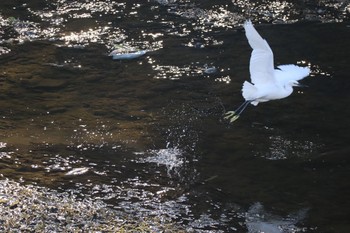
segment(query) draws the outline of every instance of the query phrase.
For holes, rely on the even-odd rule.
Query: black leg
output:
[[[236,114],[238,115],[242,113],[251,101],[246,101],[242,103],[235,111]]]

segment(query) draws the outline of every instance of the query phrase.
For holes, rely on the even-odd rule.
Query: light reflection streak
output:
[[[172,65],[159,65],[157,60],[148,57],[148,64],[152,65],[152,69],[158,73],[152,78],[159,79],[163,79],[178,80],[182,78],[193,77],[213,77],[216,82],[224,82],[228,84],[231,82],[231,78],[227,75],[222,75],[227,69],[221,69],[212,65],[206,64],[202,65],[198,63],[193,63],[189,65],[180,66]]]
[[[90,29],[86,31],[82,31],[78,33],[74,32],[72,32],[68,35],[66,35],[60,38],[62,40],[63,40],[68,47],[73,47],[77,45],[83,46],[83,47],[91,43],[103,43],[103,42],[100,37],[102,36],[100,35],[105,33],[103,30],[105,29],[97,30]]]

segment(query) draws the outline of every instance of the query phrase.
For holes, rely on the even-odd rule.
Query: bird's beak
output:
[[[298,87],[303,87],[301,88],[309,87],[307,85],[298,83],[297,86]]]
[[[305,87],[309,87],[306,85],[298,83],[300,82],[296,82],[293,84],[297,87],[303,87],[301,88]]]

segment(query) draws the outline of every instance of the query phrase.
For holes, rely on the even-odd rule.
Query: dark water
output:
[[[346,1],[332,2],[226,1],[69,1],[0,1],[0,89],[0,173],[3,177],[74,193],[80,196],[101,199],[115,208],[138,218],[157,216],[183,226],[189,231],[208,232],[350,232],[350,210],[349,115],[350,31],[349,16],[350,4]],[[238,121],[231,125],[223,121],[222,114],[242,102],[240,91],[242,83],[249,77],[248,64],[251,50],[247,42],[241,25],[247,17],[251,18],[274,51],[276,65],[291,63],[310,66],[313,75],[302,81],[308,88],[298,89],[289,98],[249,108]],[[114,61],[107,55],[115,48],[125,51],[146,49],[149,53],[137,59],[126,61]],[[205,69],[214,67],[216,72],[208,74]]]

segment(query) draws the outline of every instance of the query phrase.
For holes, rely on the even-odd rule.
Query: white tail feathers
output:
[[[242,90],[242,94],[245,100],[252,100],[256,99],[256,96],[257,88],[252,84],[247,81],[246,80],[243,84]]]

